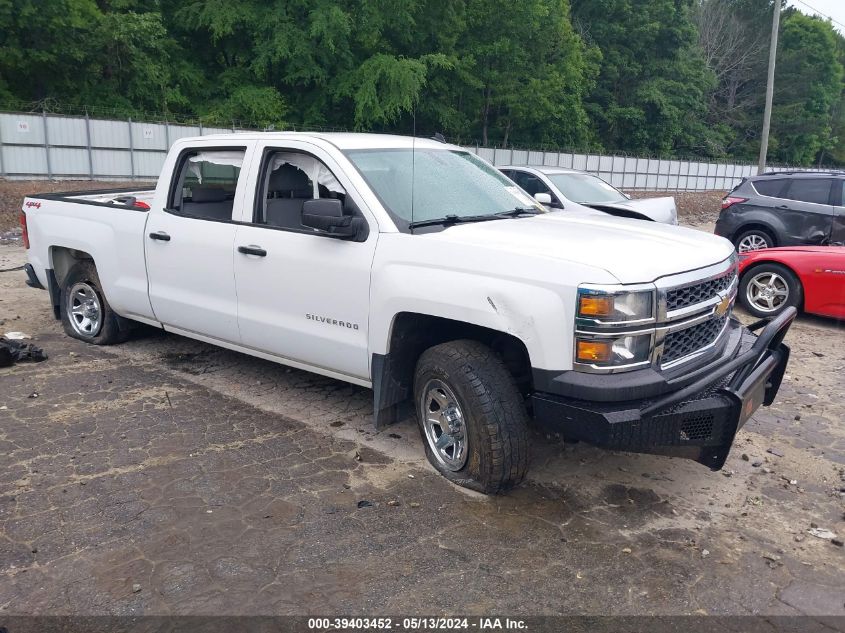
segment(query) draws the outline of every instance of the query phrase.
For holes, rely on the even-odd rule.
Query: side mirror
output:
[[[342,239],[352,239],[358,237],[360,229],[360,219],[343,213],[343,203],[337,199],[314,199],[305,201],[302,208],[301,224],[306,227],[314,229],[325,235]]]
[[[552,196],[548,193],[543,193],[542,192],[534,194],[534,199],[539,203],[545,206],[552,206]]]

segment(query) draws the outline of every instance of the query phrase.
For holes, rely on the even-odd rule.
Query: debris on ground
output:
[[[387,505],[391,507],[396,507],[400,505],[400,502],[397,500],[391,500],[387,502]]]
[[[772,448],[768,448],[766,452],[771,454],[777,457],[782,457],[785,455],[784,454],[777,450]]]
[[[11,332],[0,338],[0,367],[5,367],[12,366],[15,362],[25,361],[40,362],[46,360],[47,356],[42,349],[32,344],[22,342],[22,339],[9,338],[9,334],[20,334],[22,333]]]
[[[836,538],[836,534],[829,530],[817,527],[812,527],[807,531],[810,535],[826,540],[831,540]]]
[[[373,507],[373,503],[368,500],[360,500],[357,504],[357,508]]]
[[[3,337],[9,340],[22,340],[31,338],[29,335],[22,332],[16,331],[12,331],[4,333]]]
[[[135,582],[132,586],[132,592],[134,593],[136,593],[140,592],[142,588],[140,584],[136,583]]]

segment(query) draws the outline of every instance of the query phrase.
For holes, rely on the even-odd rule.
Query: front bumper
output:
[[[694,382],[678,390],[656,398],[618,402],[602,402],[582,400],[541,392],[532,395],[534,416],[537,422],[566,436],[610,449],[634,452],[662,454],[690,458],[715,470],[720,469],[727,458],[736,433],[761,405],[768,406],[773,402],[781,383],[789,357],[789,349],[782,341],[798,312],[791,307],[776,318],[757,322],[743,330],[739,353],[733,358]],[[756,336],[751,332],[763,330]]]

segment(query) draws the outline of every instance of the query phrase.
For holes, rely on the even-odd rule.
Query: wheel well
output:
[[[93,257],[86,252],[79,250],[65,247],[53,246],[50,250],[50,259],[55,276],[58,283],[62,284],[68,273],[74,265],[80,261],[87,260],[93,261]]]
[[[502,358],[521,390],[523,386],[529,391],[531,387],[531,366],[528,352],[523,342],[515,336],[485,327],[449,319],[414,313],[401,313],[394,319],[388,352],[392,356],[404,358],[403,370],[407,378],[412,382],[417,359],[428,348],[451,340],[467,339],[479,341],[492,349]]]
[[[758,223],[751,223],[749,224],[745,224],[735,231],[731,238],[731,242],[735,242],[739,235],[750,230],[760,230],[769,236],[772,240],[774,246],[778,246],[778,241],[775,232],[772,228],[764,224]]]
[[[414,374],[418,358],[428,348],[448,341],[464,339],[476,340],[490,347],[499,355],[513,377],[520,392],[527,396],[533,385],[530,359],[527,349],[521,340],[507,333],[476,325],[449,319],[422,314],[403,312],[395,317],[392,327],[387,356],[373,355],[373,369],[374,406],[377,428],[390,423],[395,419],[395,405],[408,399],[412,396]]]

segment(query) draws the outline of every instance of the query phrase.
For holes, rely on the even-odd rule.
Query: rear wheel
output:
[[[60,309],[61,319],[65,332],[70,336],[93,344],[102,345],[118,343],[127,340],[129,333],[129,322],[116,314],[109,305],[103,293],[95,265],[89,261],[81,261],[72,267],[61,284]]]
[[[797,308],[802,304],[803,294],[803,289],[799,279],[791,270],[779,264],[773,263],[763,263],[752,268],[743,275],[740,285],[739,298],[743,307],[755,316],[764,318],[778,315],[788,307],[793,306]]]
[[[522,397],[504,363],[491,349],[476,341],[460,340],[437,345],[424,352],[417,363],[414,390],[419,426],[428,459],[439,472],[456,484],[490,494],[502,492],[521,482],[527,471],[529,454],[528,419]]]
[[[744,231],[737,235],[734,242],[737,252],[741,253],[775,247],[775,240],[766,230],[754,228]]]

